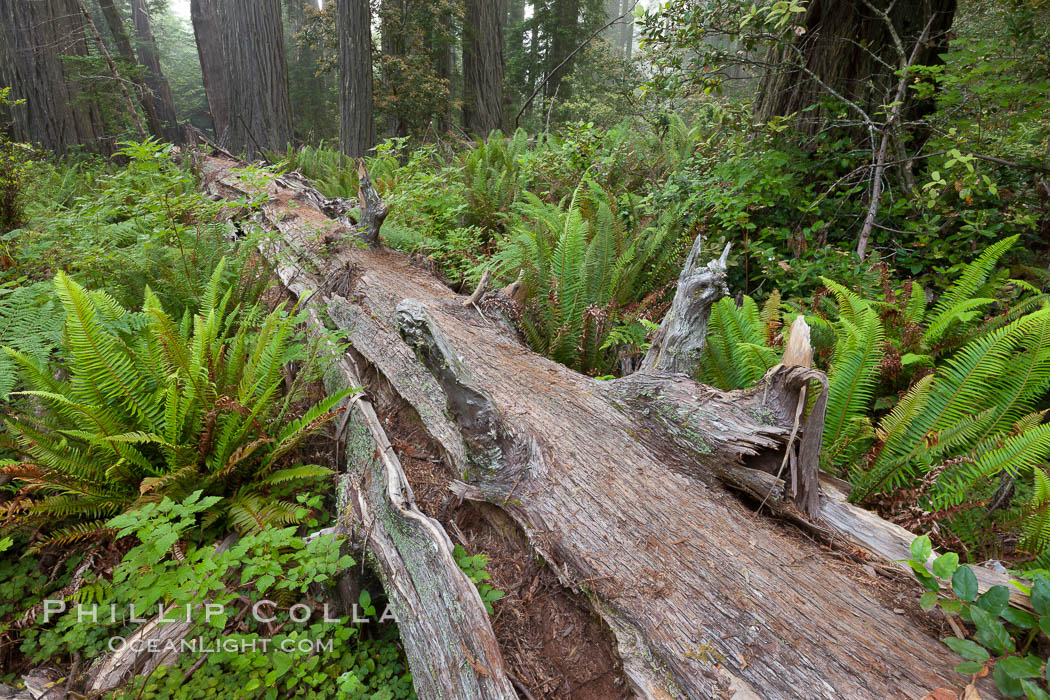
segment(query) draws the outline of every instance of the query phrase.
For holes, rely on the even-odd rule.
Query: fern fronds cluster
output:
[[[58,303],[50,293],[49,285],[44,283],[13,286],[8,284],[0,285],[0,345],[5,345],[19,351],[40,365],[46,364],[52,352],[61,342],[63,315]],[[9,394],[16,387],[18,379],[18,368],[7,354],[0,354],[0,400],[6,400]]]
[[[582,183],[570,200],[553,205],[526,191],[516,210],[520,220],[494,258],[498,270],[504,277],[514,279],[520,271],[528,300],[522,318],[523,333],[533,349],[580,371],[604,373],[613,368],[617,354],[605,343],[610,331],[626,319],[625,307],[642,301],[647,295],[663,286],[673,275],[673,264],[680,253],[677,234],[672,227],[656,225],[639,231],[630,227],[622,216],[617,201],[596,184]]]
[[[521,159],[529,150],[529,135],[522,129],[517,129],[509,139],[496,130],[486,139],[478,139],[474,148],[465,152],[460,161],[462,178],[465,185],[467,204],[464,223],[469,226],[478,226],[487,231],[503,232],[512,206],[519,199],[521,192]]]
[[[754,385],[772,367],[779,361],[779,353],[773,348],[767,333],[769,326],[763,315],[772,313],[779,316],[779,310],[773,311],[771,307],[760,312],[757,303],[749,296],[745,295],[739,308],[732,298],[723,298],[712,306],[706,344],[698,380],[727,390],[743,388]]]
[[[925,481],[922,508],[945,514],[964,542],[974,542],[987,527],[987,515],[970,513],[966,509],[995,502],[1004,472],[1019,485],[1018,494],[1035,489],[1017,524],[1027,543],[1041,553],[1048,538],[1043,467],[1050,458],[1050,426],[1040,411],[1050,390],[1050,307],[1045,293],[1017,281],[1011,282],[1019,298],[1004,303],[1005,281],[995,276],[996,264],[1017,240],[1013,236],[991,246],[958,273],[956,280],[929,309],[924,289],[913,283],[906,294],[882,300],[867,299],[826,277],[822,283],[835,304],[831,321],[812,313],[805,318],[815,329],[829,329],[834,340],[822,359],[829,378],[829,398],[823,437],[822,466],[829,471],[848,476],[853,485],[852,499],[862,501]],[[778,294],[773,294],[762,310],[746,295],[739,306],[730,298],[714,304],[699,380],[727,389],[751,387],[779,358],[777,315],[791,321]],[[899,399],[877,393],[885,390],[886,371],[910,372],[913,378]],[[891,341],[889,334],[892,323],[905,331]]]
[[[20,459],[6,461],[3,470],[24,484],[21,494],[8,505],[6,526],[47,528],[53,541],[63,541],[97,531],[106,519],[144,503],[168,497],[178,500],[198,489],[224,498],[208,517],[242,530],[298,521],[302,511],[285,497],[295,485],[325,477],[330,470],[315,465],[288,466],[286,457],[307,437],[331,419],[345,394],[330,396],[296,419],[289,418],[290,395],[282,395],[283,367],[303,355],[303,346],[295,337],[295,318],[281,308],[265,314],[255,307],[242,312],[230,306],[233,290],[223,283],[224,262],[219,264],[203,294],[199,313],[173,320],[148,288],[142,312],[129,312],[104,292],[88,291],[62,272],[53,282],[64,312],[62,379],[28,353],[9,347],[4,352],[19,367],[29,390],[20,393],[38,408],[14,414],[5,423],[17,442]]]

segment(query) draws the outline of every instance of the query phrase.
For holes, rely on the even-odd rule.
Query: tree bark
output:
[[[702,239],[698,237],[694,243],[680,276],[672,304],[640,366],[642,371],[692,375],[699,366],[706,337],[711,304],[729,293],[726,285],[726,257],[729,251],[728,244],[721,259],[701,267],[699,259]]]
[[[368,0],[338,0],[338,24],[340,67],[340,138],[343,152],[352,157],[364,157],[374,148],[376,138],[373,99],[373,75],[370,4]]]
[[[503,113],[504,44],[503,29],[507,14],[506,0],[468,0],[463,50],[464,88],[463,120],[465,130],[469,133],[485,136],[502,127]]]
[[[620,28],[619,42],[624,58],[631,59],[633,54],[634,30],[634,15],[627,14]],[[629,13],[636,0],[622,0],[621,14],[624,13]]]
[[[523,54],[524,46],[525,0],[509,0],[507,10],[507,16],[505,28],[506,40],[506,54],[508,58],[520,58]]]
[[[78,146],[107,153],[112,150],[112,144],[107,140],[101,114],[92,103],[80,100],[81,90],[72,80],[61,59],[62,55],[83,56],[88,54],[82,17],[74,0],[56,0],[49,2],[26,2],[22,0],[0,0],[0,72],[6,85],[12,88],[12,99],[25,99],[25,105],[13,107],[11,113],[13,123],[12,136],[17,140],[39,144],[46,149],[61,155]]]
[[[798,379],[811,369],[778,367],[758,388],[724,393],[680,375],[644,371],[608,383],[588,378],[530,352],[433,277],[396,252],[353,244],[350,227],[328,220],[317,207],[326,205],[316,193],[282,178],[271,187],[263,218],[279,233],[268,252],[289,288],[309,302],[327,322],[351,332],[354,362],[381,377],[416,413],[459,481],[452,490],[462,498],[484,500],[510,515],[565,586],[584,593],[614,634],[631,688],[641,697],[831,698],[920,697],[933,688],[959,686],[965,682],[952,672],[955,656],[918,621],[882,602],[874,579],[755,512],[724,489],[727,485],[767,501],[774,511],[820,538],[872,553],[871,563],[898,572],[888,560],[903,558],[912,536],[848,504],[834,486],[826,483],[819,521],[806,518],[782,495],[786,485],[772,474],[781,463],[796,414]],[[459,654],[460,668],[476,666],[450,639],[474,640],[471,631],[452,621],[431,640],[415,638],[407,649],[414,671]],[[202,165],[207,189],[234,198],[252,190],[229,171],[238,163],[207,157]],[[419,569],[407,563],[386,579],[393,597],[418,592]],[[415,546],[394,536],[382,560],[392,565]],[[461,695],[446,682],[435,681],[431,697],[504,697],[498,694]],[[365,512],[392,491],[356,489]],[[352,514],[346,526],[366,531],[378,519]],[[406,635],[418,629],[417,608],[405,608]],[[444,605],[435,615],[456,618]],[[394,495],[411,492],[402,484]],[[988,678],[977,685],[987,693]]]
[[[408,21],[408,0],[380,0],[380,49],[382,56],[382,70],[381,77],[386,92],[392,95],[397,93],[399,84],[398,75],[402,70],[398,59],[406,54],[404,36]],[[385,105],[386,120],[386,135],[397,138],[408,136],[408,122],[396,111],[396,99]]]
[[[179,126],[172,92],[168,81],[162,70],[150,19],[145,0],[132,0],[131,4],[133,21],[135,27],[138,52],[138,61],[146,70],[146,88],[155,106],[156,116],[162,125],[164,138],[173,143],[183,143],[183,134]]]
[[[148,137],[140,116],[127,90],[124,80],[117,67],[98,30],[90,13],[82,0],[76,0],[77,6],[84,19],[86,26],[94,39],[98,50],[104,59],[123,99],[134,124],[142,140]]]
[[[485,698],[512,700],[518,698],[506,674],[487,612],[473,583],[465,576],[452,555],[453,546],[441,525],[421,513],[415,504],[412,488],[367,396],[354,396],[347,406],[348,414],[338,430],[338,440],[345,446],[346,470],[339,478],[337,513],[347,514],[336,528],[367,549],[397,619],[411,667],[415,688],[420,698]],[[325,199],[292,174],[277,179],[276,198],[262,208],[268,221],[280,221],[301,235],[342,241],[355,233],[345,220],[331,221],[317,207],[330,209]],[[332,277],[320,287],[295,262],[276,263],[275,272],[288,291],[305,300],[311,328],[323,331],[332,312],[339,314],[348,289],[331,284]],[[215,196],[238,197],[253,190],[227,171],[234,162],[208,159],[203,164],[206,188]],[[352,353],[333,362],[323,380],[328,392],[363,386],[367,365]],[[367,211],[376,201],[370,196],[363,201],[364,217],[375,221],[377,213]],[[290,215],[290,208],[301,211],[303,216]],[[353,274],[348,267],[338,274]],[[279,256],[278,249],[265,251]]]
[[[294,139],[285,60],[281,0],[230,0],[226,24],[223,28],[223,46],[229,67],[228,87],[229,91],[230,121],[225,139],[218,142],[233,152],[246,154],[249,159],[261,156],[267,151],[284,150]]]
[[[230,101],[228,66],[222,39],[221,28],[226,20],[226,6],[217,0],[191,0],[191,16],[206,95],[216,143],[226,143],[230,122]]]
[[[122,59],[134,65],[134,52],[119,11],[112,0],[98,0],[98,4],[109,29],[118,53]]]
[[[136,69],[138,67],[133,49],[124,26],[123,20],[112,0],[99,0],[99,6],[112,36],[119,55],[135,72],[129,77],[135,83],[151,135],[162,140],[166,136],[157,111],[153,95]]]
[[[553,20],[548,29],[552,38],[550,49],[546,62],[550,76],[546,82],[544,96],[549,98],[559,94],[563,100],[568,94],[561,86],[563,79],[571,71],[572,61],[562,63],[577,46],[580,38],[580,20],[581,4],[580,0],[555,0]]]
[[[954,18],[957,0],[874,0],[870,2],[847,0],[816,0],[807,4],[801,25],[805,30],[788,43],[773,48],[766,61],[773,66],[765,76],[755,112],[761,120],[794,114],[835,95],[831,91],[851,102],[868,115],[874,115],[881,106],[890,102],[898,80],[893,71],[907,58],[912,45],[928,24],[930,41],[917,58],[916,65],[933,65],[940,62],[938,55],[947,48],[947,34]],[[916,118],[933,106],[929,101],[921,103],[911,101],[902,108],[907,121]],[[807,133],[817,133],[824,117],[818,114],[815,118],[808,118],[798,127]],[[849,119],[859,119],[859,114],[852,113]],[[898,47],[894,34],[903,44]]]

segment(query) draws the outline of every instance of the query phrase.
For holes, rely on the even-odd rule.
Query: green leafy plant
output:
[[[484,569],[488,562],[488,556],[483,554],[469,555],[461,545],[456,545],[453,551],[453,556],[460,568],[476,586],[487,611],[490,615],[494,614],[493,603],[501,599],[506,595],[504,591],[495,589],[492,585],[485,582],[491,579],[491,575]]]
[[[521,220],[494,258],[501,275],[511,279],[521,273],[527,299],[521,323],[526,338],[532,348],[583,372],[604,373],[617,359],[604,342],[610,330],[627,317],[623,312],[628,304],[641,302],[671,279],[678,254],[678,237],[672,227],[654,226],[638,231],[627,225],[618,213],[617,202],[595,185],[581,185],[571,200],[554,206],[527,192],[517,210]]]
[[[46,283],[24,284],[0,284],[0,344],[17,350],[40,366],[46,365],[53,351],[60,346],[64,315],[60,305],[51,292],[51,285]],[[9,394],[16,386],[18,379],[17,367],[8,354],[0,354],[0,400],[6,400]]]
[[[521,161],[529,147],[528,134],[519,128],[509,139],[497,130],[486,139],[477,141],[474,147],[465,152],[461,158],[461,176],[464,182],[467,201],[465,213],[465,223],[489,232],[501,232],[505,230],[511,207],[519,198],[521,183]]]
[[[228,207],[253,209],[259,202],[246,199],[233,203],[212,202],[199,191],[197,179],[187,162],[177,163],[171,145],[152,141],[123,143],[117,156],[127,163],[121,168],[85,159],[75,161],[34,165],[33,176],[42,186],[26,194],[27,224],[0,238],[4,255],[11,259],[0,273],[0,277],[10,281],[47,279],[58,269],[72,274],[82,283],[94,289],[106,289],[122,306],[140,307],[147,284],[173,316],[180,318],[185,310],[195,311],[219,261],[225,258],[224,283],[235,289],[233,304],[252,305],[269,282],[269,272],[256,252],[260,234],[250,225],[239,231],[223,219]]]
[[[1031,587],[1023,592],[1029,593],[1034,614],[1010,606],[1010,589],[1004,585],[994,586],[980,594],[976,576],[969,566],[959,564],[959,555],[953,552],[940,555],[927,567],[933,551],[929,537],[923,534],[912,541],[908,563],[926,590],[919,603],[925,611],[938,606],[945,614],[958,617],[976,627],[973,640],[956,636],[944,638],[944,643],[965,660],[954,668],[961,674],[979,674],[991,665],[993,681],[1004,696],[1044,700],[1049,697],[1047,660],[1038,652],[1037,637],[1050,633],[1050,581],[1042,576],[1035,576]]]
[[[254,308],[239,313],[229,307],[232,290],[223,291],[223,264],[219,264],[205,292],[201,312],[176,323],[148,289],[142,313],[129,313],[104,292],[89,292],[61,272],[54,287],[65,311],[63,373],[69,377],[61,380],[25,353],[8,348],[7,355],[20,367],[29,390],[19,395],[35,400],[44,412],[27,411],[7,418],[6,425],[16,440],[22,459],[7,461],[3,470],[26,484],[19,497],[4,505],[9,526],[46,527],[52,532],[45,542],[67,542],[108,532],[103,522],[111,516],[167,496],[178,498],[200,488],[207,494],[229,496],[208,518],[220,519],[242,531],[300,520],[300,508],[281,496],[297,485],[327,477],[329,470],[319,466],[287,464],[293,449],[335,415],[337,405],[349,392],[332,395],[293,420],[289,411],[296,392],[281,393],[287,363],[305,358],[306,346],[295,339],[295,318],[279,309],[264,315]]]
[[[4,134],[0,133],[0,234],[4,234],[20,225],[23,221],[24,211],[23,193],[29,162],[37,153],[28,145],[14,142]],[[6,112],[8,108],[24,104],[24,100],[14,100],[10,98],[11,88],[0,86],[0,113]]]
[[[995,266],[1018,240],[1013,236],[989,247],[959,271],[956,279],[931,307],[924,289],[914,282],[895,293],[887,281],[883,298],[868,299],[834,281],[823,277],[825,293],[812,304],[817,313],[807,313],[819,364],[829,373],[829,394],[822,453],[823,468],[848,477],[854,486],[852,498],[860,502],[901,489],[919,489],[909,495],[971,548],[995,544],[988,530],[987,504],[995,502],[995,520],[1013,532],[1026,533],[1021,544],[1041,558],[1050,539],[1046,489],[1040,487],[1038,466],[1050,456],[1050,431],[1038,409],[1050,386],[1050,317],[1045,293],[1021,282],[1004,280]],[[778,361],[782,328],[799,312],[786,309],[776,293],[762,309],[746,294],[740,306],[725,298],[713,306],[700,380],[728,389],[750,386]],[[836,303],[826,314],[819,306],[825,298]],[[997,503],[997,493],[1011,496]]]
[[[232,699],[244,696],[326,698],[341,691],[355,697],[411,698],[415,696],[394,626],[374,636],[345,617],[333,619],[322,613],[323,590],[338,575],[354,565],[352,557],[340,553],[341,539],[328,533],[305,541],[293,527],[262,529],[218,544],[192,541],[200,518],[219,506],[220,497],[204,497],[199,489],[178,502],[165,498],[116,517],[106,524],[132,546],[109,577],[89,572],[68,600],[67,610],[38,617],[35,626],[26,632],[24,647],[39,661],[73,650],[89,661],[107,648],[107,640],[115,636],[129,637],[138,625],[128,617],[131,610],[152,615],[163,605],[169,620],[188,618],[192,626],[188,635],[211,653],[182,654],[175,664],[133,679],[113,697],[196,698],[205,695]],[[118,615],[97,614],[97,621],[86,622],[76,605],[121,611]],[[290,608],[297,604],[309,611],[305,619]],[[248,614],[257,605],[260,615]],[[178,545],[181,556],[172,555]]]

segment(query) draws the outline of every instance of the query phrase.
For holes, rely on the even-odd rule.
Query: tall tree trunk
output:
[[[453,48],[454,36],[453,14],[451,10],[447,10],[440,15],[440,25],[432,32],[433,40],[433,57],[435,72],[438,78],[444,81],[448,87],[448,101],[438,118],[437,128],[444,133],[452,129],[453,121],[453,95],[454,53]]]
[[[550,77],[545,86],[545,97],[550,98],[557,95],[563,100],[567,95],[561,84],[565,76],[570,72],[572,61],[564,61],[576,47],[580,38],[580,22],[581,0],[555,0],[553,23],[549,28],[551,38],[551,48],[546,62]]]
[[[527,72],[527,93],[531,94],[535,91],[543,72],[541,64],[541,57],[539,45],[540,33],[539,31],[540,23],[534,14],[531,20],[531,25],[529,47],[529,58]]]
[[[134,64],[134,52],[119,11],[112,0],[97,0],[108,27],[119,55],[127,62]]]
[[[168,81],[162,70],[149,15],[145,0],[132,0],[131,4],[133,23],[135,27],[139,62],[146,70],[146,86],[152,102],[155,106],[155,115],[163,126],[163,137],[173,143],[182,143],[182,132],[179,127],[172,92]]]
[[[524,42],[525,0],[509,0],[508,5],[505,31],[506,35],[506,42],[507,58],[520,57],[524,47]]]
[[[464,127],[467,132],[485,136],[502,126],[503,108],[502,90],[504,73],[503,26],[507,13],[505,0],[468,0],[463,52],[464,78],[464,96],[463,117]]]
[[[398,64],[398,58],[405,55],[406,49],[403,37],[407,24],[408,0],[381,0],[380,9],[380,48],[383,59],[382,79],[387,92],[397,96],[398,75],[402,69]],[[408,123],[395,111],[396,99],[387,111],[386,126],[388,135],[395,137],[403,137],[408,135]]]
[[[25,99],[25,104],[11,109],[13,123],[12,134],[15,139],[39,144],[48,150],[61,154],[76,146],[106,152],[112,149],[106,140],[101,114],[95,106],[79,99],[80,89],[71,79],[61,59],[62,55],[84,56],[88,54],[82,17],[74,0],[56,0],[49,2],[27,2],[23,0],[0,0],[0,72],[6,85],[12,88],[12,99]]]
[[[191,16],[206,95],[215,138],[218,143],[225,142],[230,123],[230,102],[228,66],[222,39],[221,29],[226,19],[226,6],[218,0],[191,0]]]
[[[628,13],[624,18],[623,23],[620,27],[619,45],[626,59],[631,59],[633,54],[634,28],[634,17],[629,12],[634,4],[634,0],[622,0],[622,6],[621,13]]]
[[[848,118],[864,122],[863,113],[873,119],[881,107],[891,101],[897,82],[894,72],[908,57],[915,42],[929,23],[928,44],[919,54],[916,65],[939,64],[938,56],[947,46],[947,34],[954,18],[957,0],[873,0],[869,3],[846,0],[815,0],[808,4],[801,24],[805,31],[797,34],[790,44],[778,46],[771,50],[767,62],[773,66],[764,79],[756,109],[757,116],[762,120],[799,113],[822,100],[840,96],[854,103]],[[904,121],[912,120],[931,108],[933,104],[910,101],[904,107]],[[824,115],[812,113],[798,127],[813,135],[821,128]]]
[[[103,40],[88,9],[82,0],[76,0],[76,5],[84,19],[85,25],[94,39],[98,50],[104,59],[123,99],[134,124],[142,140],[148,137],[139,114],[126,88],[125,81],[119,71],[117,66]]]
[[[613,25],[603,32],[602,35],[610,44],[612,53],[617,54],[622,50],[619,26]],[[604,7],[604,13],[605,21],[611,21],[620,15],[622,11],[623,0],[605,0]]]
[[[279,0],[230,0],[226,24],[223,30],[223,46],[229,66],[230,121],[223,145],[237,153],[244,153],[250,158],[261,156],[268,150],[283,150],[294,140],[285,56],[281,5]]]
[[[363,157],[374,148],[376,139],[373,98],[373,73],[371,27],[371,14],[369,0],[338,0],[337,17],[339,41],[340,75],[340,139],[343,152],[353,157]]]
[[[130,77],[135,84],[145,113],[150,133],[158,139],[163,139],[165,135],[153,95],[139,72],[131,42],[125,29],[123,20],[119,11],[112,0],[99,0],[99,5],[119,55],[134,71]]]
[[[335,85],[328,74],[322,74],[318,71],[320,52],[308,42],[300,40],[299,35],[317,12],[316,0],[285,0],[285,33],[290,95],[292,104],[293,124],[297,138],[311,142],[338,138],[338,121],[333,122],[331,112],[333,108],[338,109],[338,100],[331,100],[332,89]]]

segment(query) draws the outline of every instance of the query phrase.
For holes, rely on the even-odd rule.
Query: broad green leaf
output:
[[[910,545],[910,552],[913,560],[922,564],[926,563],[929,558],[932,554],[932,545],[927,535],[922,535],[915,538]]]
[[[929,610],[936,606],[938,598],[938,594],[936,592],[928,591],[923,594],[919,601],[920,607],[924,610]]]
[[[1042,616],[1050,616],[1050,583],[1044,577],[1037,577],[1033,583],[1030,599],[1035,612]]]
[[[997,662],[992,672],[992,676],[996,686],[1002,694],[1008,697],[1023,697],[1023,691],[1019,680],[1008,675],[1002,667],[1001,662]]]
[[[1041,665],[1037,665],[1028,659],[1016,656],[1012,656],[999,660],[997,663],[1001,665],[1004,672],[1013,678],[1035,678],[1041,676]]]
[[[294,662],[294,659],[293,655],[279,651],[274,653],[272,659],[274,667],[272,671],[276,672],[278,678],[284,675],[292,666]]]
[[[957,553],[949,552],[938,557],[934,562],[932,568],[934,575],[940,578],[949,578],[958,570],[959,564],[959,557]]]
[[[984,664],[973,661],[967,661],[956,665],[955,670],[957,672],[967,674],[974,674],[978,673],[984,669]]]
[[[1025,693],[1027,700],[1050,700],[1050,694],[1043,690],[1033,682],[1029,680],[1021,680],[1021,686]]]
[[[976,662],[982,663],[989,660],[990,656],[987,650],[980,645],[970,640],[963,639],[956,637],[949,637],[941,640],[954,651],[965,659]]]
[[[991,588],[979,597],[977,604],[982,608],[994,616],[1001,616],[1003,612],[1008,606],[1010,594],[1008,588],[1003,585],[998,585]]]
[[[275,581],[275,577],[271,575],[267,574],[260,577],[257,581],[257,588],[260,593],[264,593]]]
[[[1005,654],[1013,651],[1014,647],[1009,634],[1002,623],[982,608],[978,606],[971,606],[970,611],[973,621],[977,628],[976,640],[983,645],[988,647],[997,654]]]
[[[952,587],[955,594],[962,600],[966,602],[972,602],[977,595],[978,589],[976,577],[971,569],[967,566],[961,566],[952,577]]]
[[[1036,617],[1027,612],[1010,607],[1006,607],[1000,616],[1008,622],[1024,629],[1031,629],[1035,627],[1037,623]]]

